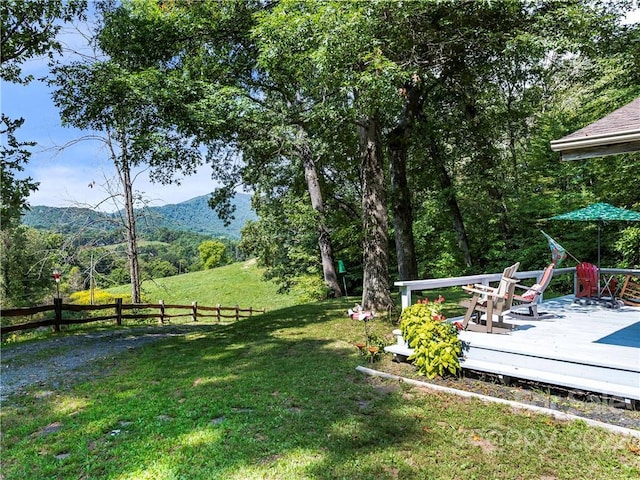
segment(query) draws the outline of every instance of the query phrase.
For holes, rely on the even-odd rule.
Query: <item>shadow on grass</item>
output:
[[[3,414],[3,469],[8,478],[151,478],[155,479],[274,478],[440,478],[465,469],[465,475],[509,478],[509,468],[529,479],[546,472],[536,449],[513,456],[513,450],[498,443],[515,429],[540,429],[540,437],[529,440],[572,445],[577,439],[558,434],[554,426],[526,417],[496,414],[502,407],[492,406],[477,408],[477,404],[441,394],[422,395],[406,385],[363,377],[354,368],[363,362],[352,343],[363,338],[363,324],[345,317],[351,301],[339,300],[313,305],[291,307],[225,325],[194,325],[186,327],[190,333],[169,338],[100,363],[104,376],[53,396],[24,398],[23,404]],[[392,323],[380,317],[370,326],[381,333],[390,331]],[[493,448],[489,456],[475,438],[488,436],[492,432],[505,432],[503,438],[493,434],[485,448]],[[544,432],[557,437],[545,441]]]

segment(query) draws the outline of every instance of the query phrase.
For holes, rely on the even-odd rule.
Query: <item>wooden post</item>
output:
[[[217,304],[216,309],[216,318],[218,322],[219,322],[221,318],[220,315],[220,309],[221,305],[219,304]]]
[[[53,299],[55,300],[54,301],[55,322],[53,326],[53,330],[56,334],[60,332],[60,324],[62,320],[62,299],[58,297],[57,297]]]
[[[162,300],[159,301],[160,307],[160,317],[159,322],[160,324],[164,324],[165,308],[164,301]]]
[[[237,322],[239,319],[239,307],[236,303],[235,307],[236,313],[235,318]]]
[[[192,303],[192,318],[193,322],[197,322],[197,303],[198,302],[194,301]]]
[[[252,317],[253,311],[252,307],[250,305],[249,310],[249,317]]]
[[[116,325],[121,326],[122,324],[122,309],[123,299],[121,298],[116,298],[116,304],[115,308],[116,312]]]

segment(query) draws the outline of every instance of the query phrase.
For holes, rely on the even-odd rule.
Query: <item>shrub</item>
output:
[[[330,290],[321,277],[316,275],[303,275],[296,277],[293,281],[293,286],[292,291],[297,296],[299,303],[309,303],[324,300],[329,297]]]
[[[430,302],[426,299],[404,309],[401,316],[400,327],[403,336],[414,352],[408,359],[414,363],[419,374],[432,378],[449,374],[457,374],[460,369],[459,357],[462,352],[462,344],[458,337],[458,329],[456,325],[445,321],[445,317],[441,314],[444,298],[440,296],[436,301]]]
[[[131,303],[131,294],[125,295],[121,294],[115,295],[100,289],[94,289],[94,304],[101,305],[115,303],[116,298],[123,298],[123,303]],[[90,291],[88,290],[73,292],[70,296],[71,303],[81,305],[91,305],[90,296]]]

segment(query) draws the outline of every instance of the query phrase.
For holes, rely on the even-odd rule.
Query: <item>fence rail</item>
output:
[[[156,304],[148,303],[124,304],[121,299],[116,299],[116,303],[99,305],[80,305],[63,303],[62,299],[54,298],[54,304],[31,307],[8,309],[2,311],[2,317],[27,317],[38,313],[49,312],[54,312],[54,318],[0,327],[0,334],[33,329],[46,326],[52,326],[54,332],[59,332],[61,325],[79,324],[100,321],[115,320],[116,325],[121,325],[123,319],[156,319],[162,324],[171,318],[190,317],[195,322],[200,318],[215,317],[218,322],[223,318],[239,319],[252,317],[254,313],[265,313],[267,309],[257,309],[250,307],[242,310],[239,306],[225,307],[220,305],[212,306],[198,306],[196,301],[190,305],[166,304],[162,301]],[[113,314],[83,318],[63,318],[63,312],[80,312],[110,310],[114,310]],[[158,309],[158,313],[144,313],[140,312],[128,313],[122,313],[125,311],[148,310],[151,309]],[[168,313],[167,310],[190,310],[186,313]]]

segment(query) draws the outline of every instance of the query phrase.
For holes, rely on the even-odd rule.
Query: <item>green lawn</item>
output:
[[[354,370],[365,362],[352,343],[364,340],[363,323],[346,318],[345,312],[357,299],[333,300],[310,305],[275,305],[292,301],[265,291],[269,298],[257,298],[261,287],[255,277],[242,287],[232,278],[214,281],[192,274],[165,280],[182,282],[181,298],[165,296],[166,302],[197,300],[201,303],[269,303],[268,313],[228,324],[203,323],[189,335],[172,337],[93,364],[96,379],[46,396],[48,385],[40,385],[2,404],[2,479],[31,479],[321,479],[634,479],[640,477],[639,441],[593,428],[581,422],[563,422],[531,413],[518,413],[507,407],[448,395],[393,381],[367,377]],[[380,317],[371,322],[371,329],[391,342],[392,320]],[[238,288],[222,301],[196,296],[206,291],[221,292],[228,281]],[[383,368],[391,359],[387,357],[373,368]]]
[[[197,301],[199,305],[212,306],[219,304],[225,306],[231,306],[238,305],[242,308],[249,307],[272,310],[294,305],[298,302],[295,294],[277,294],[277,285],[272,282],[261,280],[262,271],[256,267],[255,260],[249,260],[210,270],[206,270],[143,282],[141,288],[143,297],[150,302],[162,300],[166,303],[181,304],[189,304],[193,301]],[[130,294],[130,286],[122,286],[107,290],[114,294]]]

